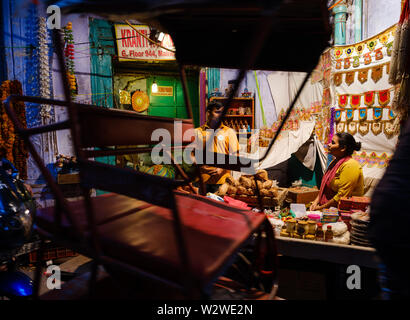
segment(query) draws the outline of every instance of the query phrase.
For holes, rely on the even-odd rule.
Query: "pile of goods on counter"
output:
[[[266,170],[258,170],[255,176],[249,175],[242,175],[238,180],[230,176],[226,180],[224,184],[220,186],[219,190],[215,194],[221,197],[227,196],[244,202],[252,206],[258,206],[257,187],[261,196],[263,205],[267,207],[272,207],[282,204],[287,192],[283,188],[279,188],[276,181],[268,179],[268,175]]]
[[[276,235],[282,237],[289,237],[297,239],[311,240],[329,242],[340,244],[349,244],[363,246],[371,246],[367,233],[367,229],[369,221],[369,207],[370,199],[366,197],[350,197],[348,198],[342,198],[339,204],[339,208],[331,208],[320,211],[314,211],[294,212],[288,209],[283,209],[279,212],[272,212],[268,214],[268,218],[273,226]]]

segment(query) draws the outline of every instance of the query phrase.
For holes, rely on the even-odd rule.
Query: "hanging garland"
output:
[[[72,23],[68,22],[67,26],[64,27],[64,35],[65,47],[64,52],[66,59],[66,64],[67,74],[70,90],[72,97],[76,96],[78,92],[77,87],[75,74],[74,53],[74,42],[72,28]]]
[[[330,129],[328,139],[328,143],[330,143],[333,137],[334,133],[335,116],[336,111],[335,108],[331,107],[330,109],[331,113],[330,120]]]
[[[0,146],[4,147],[6,154],[6,158],[13,163],[20,174],[20,178],[25,179],[27,178],[27,163],[28,153],[25,147],[23,140],[16,136],[13,124],[6,113],[3,103],[1,101],[0,112]],[[0,95],[3,102],[10,94],[22,95],[22,87],[20,82],[16,80],[12,81],[8,80],[2,83],[0,87]],[[19,120],[25,129],[27,126],[26,119],[25,106],[23,102],[12,102],[12,107],[15,111]]]
[[[48,34],[47,33],[46,20],[44,17],[40,17],[38,23],[38,49],[39,73],[39,92],[41,97],[46,98],[50,98],[50,74],[48,54],[49,48],[48,49],[47,38]],[[51,105],[42,105],[41,107],[40,114],[43,118],[48,119],[51,117]]]

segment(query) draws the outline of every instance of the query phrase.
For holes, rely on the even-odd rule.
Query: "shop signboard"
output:
[[[160,47],[151,42],[147,39],[150,35],[150,28],[146,25],[132,25],[139,32],[137,32],[128,25],[122,24],[115,24],[115,32],[117,41],[117,53],[119,61],[156,60],[164,61],[171,60],[175,60],[175,53]],[[160,45],[173,51],[176,51],[171,37],[166,33]],[[143,37],[141,34],[145,35],[147,38]]]
[[[173,95],[173,87],[171,86],[158,86],[158,91],[154,93],[155,92],[151,92],[151,95],[156,96],[167,96],[172,97]]]

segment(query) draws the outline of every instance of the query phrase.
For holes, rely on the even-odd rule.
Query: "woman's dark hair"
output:
[[[350,133],[342,132],[343,133],[338,133],[336,134],[339,139],[339,146],[344,147],[346,147],[346,155],[348,156],[352,155],[354,151],[359,151],[361,148],[361,142],[356,142],[354,138]]]

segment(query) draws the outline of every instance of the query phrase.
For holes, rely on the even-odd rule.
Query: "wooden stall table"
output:
[[[279,277],[279,290],[278,295],[287,299],[337,300],[354,299],[377,299],[380,294],[380,290],[378,282],[378,265],[380,261],[374,248],[298,239],[286,237],[275,236],[280,264]],[[347,272],[347,267],[353,265],[360,267],[361,290],[351,290],[346,286],[347,280],[351,275]]]

